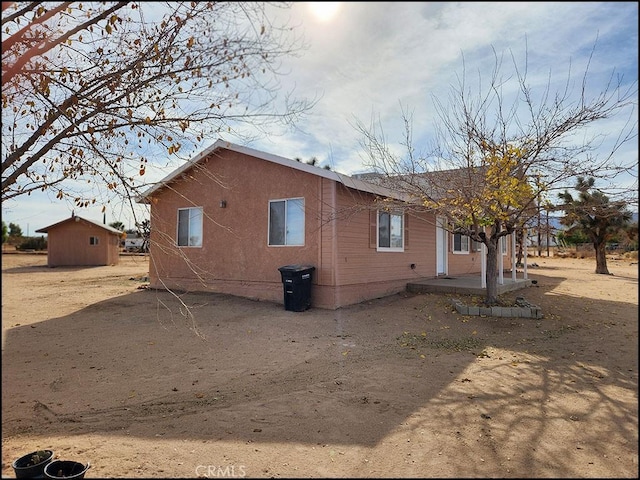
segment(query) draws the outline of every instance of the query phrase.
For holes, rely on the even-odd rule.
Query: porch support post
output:
[[[486,245],[483,243],[481,243],[481,288],[486,288]]]
[[[527,270],[527,259],[528,255],[527,250],[527,243],[528,233],[526,228],[524,232],[523,248],[524,252],[523,253],[523,277],[525,280],[528,279]]]
[[[500,284],[504,284],[504,256],[502,252],[502,245],[501,247],[502,242],[499,238],[498,245],[498,271],[499,269],[498,282]],[[504,238],[505,245],[506,243],[506,238],[502,237]]]
[[[517,272],[516,263],[516,236],[515,232],[511,234],[511,263],[512,267],[511,272],[512,276],[512,280],[515,284],[517,276],[516,274]]]
[[[484,243],[480,243],[480,288],[487,288],[487,247]]]

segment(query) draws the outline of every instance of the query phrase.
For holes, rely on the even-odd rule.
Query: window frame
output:
[[[405,212],[398,210],[378,210],[376,216],[376,250],[379,252],[405,252]],[[389,215],[389,246],[381,246],[381,215]],[[399,246],[392,246],[392,233],[394,229],[392,216],[400,219],[400,228],[399,226],[401,245]]]
[[[306,203],[304,197],[292,197],[288,198],[273,199],[268,201],[267,236],[267,247],[304,247],[306,240]],[[283,243],[272,243],[272,205],[276,203],[284,203],[284,208],[283,231],[281,235],[283,239]],[[291,225],[289,216],[290,212],[289,207],[289,202],[300,202],[301,218],[297,219],[302,225]],[[300,238],[300,243],[289,243],[288,240],[289,235],[287,234],[290,229],[295,227],[299,228],[299,232],[291,237],[293,242],[296,238]],[[296,222],[295,217],[291,222]]]
[[[469,236],[458,233],[454,233],[451,235],[452,241],[452,253],[457,255],[466,254],[470,254],[470,249],[471,239]],[[456,251],[456,238],[460,238],[460,249]],[[463,240],[466,239],[466,249],[463,249]]]
[[[178,248],[202,248],[203,244],[203,226],[204,210],[202,206],[195,206],[193,207],[181,207],[177,209],[176,234],[176,238],[175,243]],[[199,240],[199,244],[191,244],[192,235],[191,224],[192,218],[191,210],[198,210],[200,214],[199,231],[200,235]],[[180,215],[180,211],[189,211],[188,217],[187,236],[187,244],[180,244],[180,226],[181,222]]]
[[[90,236],[89,239],[89,245],[92,246],[99,246],[100,244],[99,240],[101,239],[97,236]]]
[[[511,234],[500,237],[500,250],[503,256],[509,255],[508,254],[508,247],[507,240],[508,236],[510,239],[511,235],[509,235]]]

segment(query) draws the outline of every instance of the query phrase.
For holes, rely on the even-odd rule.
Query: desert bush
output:
[[[47,242],[43,236],[39,237],[27,237],[15,248],[18,250],[47,250]]]

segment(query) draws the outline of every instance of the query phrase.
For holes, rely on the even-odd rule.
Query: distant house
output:
[[[66,266],[89,266],[114,265],[118,263],[119,259],[120,241],[122,232],[112,227],[73,215],[70,218],[35,231],[48,234],[47,254],[49,267]]]
[[[421,212],[395,205],[390,207],[384,199],[401,199],[390,189],[315,166],[219,140],[214,144],[145,192],[137,201],[151,205],[150,284],[151,288],[170,288],[183,291],[210,291],[279,302],[284,298],[280,267],[290,265],[310,265],[314,267],[312,282],[312,306],[332,309],[404,291],[408,282],[421,278],[482,272],[481,249],[467,237],[449,234],[433,211]],[[504,269],[510,268],[511,242],[504,239]]]

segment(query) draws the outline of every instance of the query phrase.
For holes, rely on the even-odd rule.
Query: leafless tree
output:
[[[78,206],[95,204],[101,192],[109,198],[120,195],[131,202],[145,185],[145,173],[173,156],[180,160],[190,157],[188,150],[215,139],[222,131],[240,135],[240,126],[249,124],[258,131],[278,123],[290,126],[313,105],[313,101],[292,99],[291,92],[283,92],[280,81],[282,59],[307,48],[293,27],[270,20],[268,8],[288,8],[288,4],[267,5],[257,2],[2,2],[2,201],[46,189],[61,199],[68,198]]]
[[[616,155],[622,145],[637,137],[636,103],[637,81],[626,83],[612,74],[609,82],[592,98],[587,91],[588,66],[578,87],[574,90],[570,71],[563,89],[553,93],[551,77],[542,92],[536,92],[528,85],[526,60],[523,70],[511,55],[515,74],[508,79],[516,82],[517,95],[510,97],[505,93],[509,84],[502,75],[503,59],[494,51],[495,64],[486,86],[480,80],[477,93],[473,94],[466,81],[465,71],[451,87],[448,99],[434,98],[437,120],[433,144],[423,152],[417,152],[413,140],[413,117],[403,108],[404,136],[400,142],[402,154],[398,154],[387,141],[380,122],[373,121],[369,127],[357,120],[355,126],[362,136],[361,144],[369,166],[377,172],[386,186],[402,192],[411,200],[404,207],[429,209],[446,218],[450,230],[487,245],[486,304],[497,303],[498,251],[500,238],[524,227],[537,213],[552,191],[565,188],[578,176],[612,179],[637,167],[637,159],[619,159]],[[626,122],[604,155],[599,148],[603,143],[603,136],[577,137],[594,123],[620,115],[628,115]],[[623,193],[628,194],[627,201],[637,203],[637,185]]]

